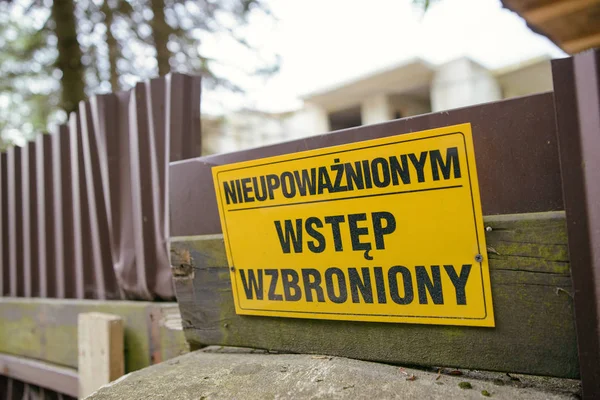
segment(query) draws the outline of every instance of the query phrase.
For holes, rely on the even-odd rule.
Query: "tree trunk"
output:
[[[67,112],[71,112],[76,110],[79,102],[85,99],[85,94],[84,67],[82,63],[82,52],[77,37],[76,21],[74,13],[75,9],[73,0],[54,0],[52,4],[52,18],[55,24],[55,32],[57,39],[58,54],[56,65],[62,73],[61,83],[62,87],[60,106]]]
[[[158,68],[159,76],[164,76],[170,72],[170,66],[169,61],[171,54],[167,47],[169,36],[173,29],[166,23],[164,10],[165,8],[165,4],[164,0],[151,0],[151,7],[153,14],[153,18],[150,23],[152,31],[152,34],[157,55]]]
[[[104,23],[106,27],[106,41],[108,49],[108,53],[110,69],[110,82],[113,93],[119,90],[119,73],[117,67],[117,63],[119,55],[119,45],[111,30],[114,18],[113,11],[109,6],[107,1],[104,1],[102,5],[101,10],[105,17]]]

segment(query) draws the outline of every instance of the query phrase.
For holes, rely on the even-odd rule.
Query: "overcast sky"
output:
[[[424,16],[407,0],[267,0],[278,21],[274,22],[262,17],[253,19],[248,31],[249,38],[267,52],[277,52],[281,57],[281,71],[266,82],[255,80],[247,83],[248,93],[244,100],[208,93],[203,97],[204,111],[212,113],[244,106],[269,111],[284,111],[302,106],[299,96],[365,75],[415,57],[420,57],[434,64],[440,64],[461,56],[468,56],[489,68],[499,68],[544,55],[554,58],[566,56],[547,39],[530,31],[520,17],[502,7],[499,0],[442,0],[432,6]],[[240,54],[218,42],[205,44],[204,50],[212,51],[242,68]]]

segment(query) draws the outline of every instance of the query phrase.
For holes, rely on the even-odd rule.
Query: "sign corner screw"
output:
[[[475,254],[475,261],[478,262],[482,262],[483,260],[483,256],[481,254],[477,254],[476,256]]]

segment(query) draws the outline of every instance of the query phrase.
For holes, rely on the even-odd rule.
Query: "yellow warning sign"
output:
[[[426,131],[215,167],[213,175],[226,247],[237,314],[305,318],[477,326],[494,326],[490,280],[472,137],[470,123]]]

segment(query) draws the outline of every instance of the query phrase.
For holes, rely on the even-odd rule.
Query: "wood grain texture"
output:
[[[55,299],[7,298],[0,298],[0,353],[8,354],[45,361],[54,364],[74,368],[78,367],[77,341],[77,314],[89,312],[102,312],[118,315],[124,319],[124,331],[125,371],[130,372],[176,356],[188,351],[188,346],[181,329],[178,305],[173,303]]]
[[[565,221],[563,211],[486,217],[485,222],[496,324],[496,328],[377,323],[241,316],[235,313],[227,260],[222,236],[175,238],[172,242],[172,260],[176,290],[186,336],[192,345],[225,345],[304,353],[325,354],[383,362],[433,366],[449,366],[465,368],[515,372],[573,378],[579,377]]]
[[[79,385],[79,398],[85,398],[103,386],[124,375],[124,328],[123,319],[119,316],[105,313],[92,312],[78,314],[78,363]]]

